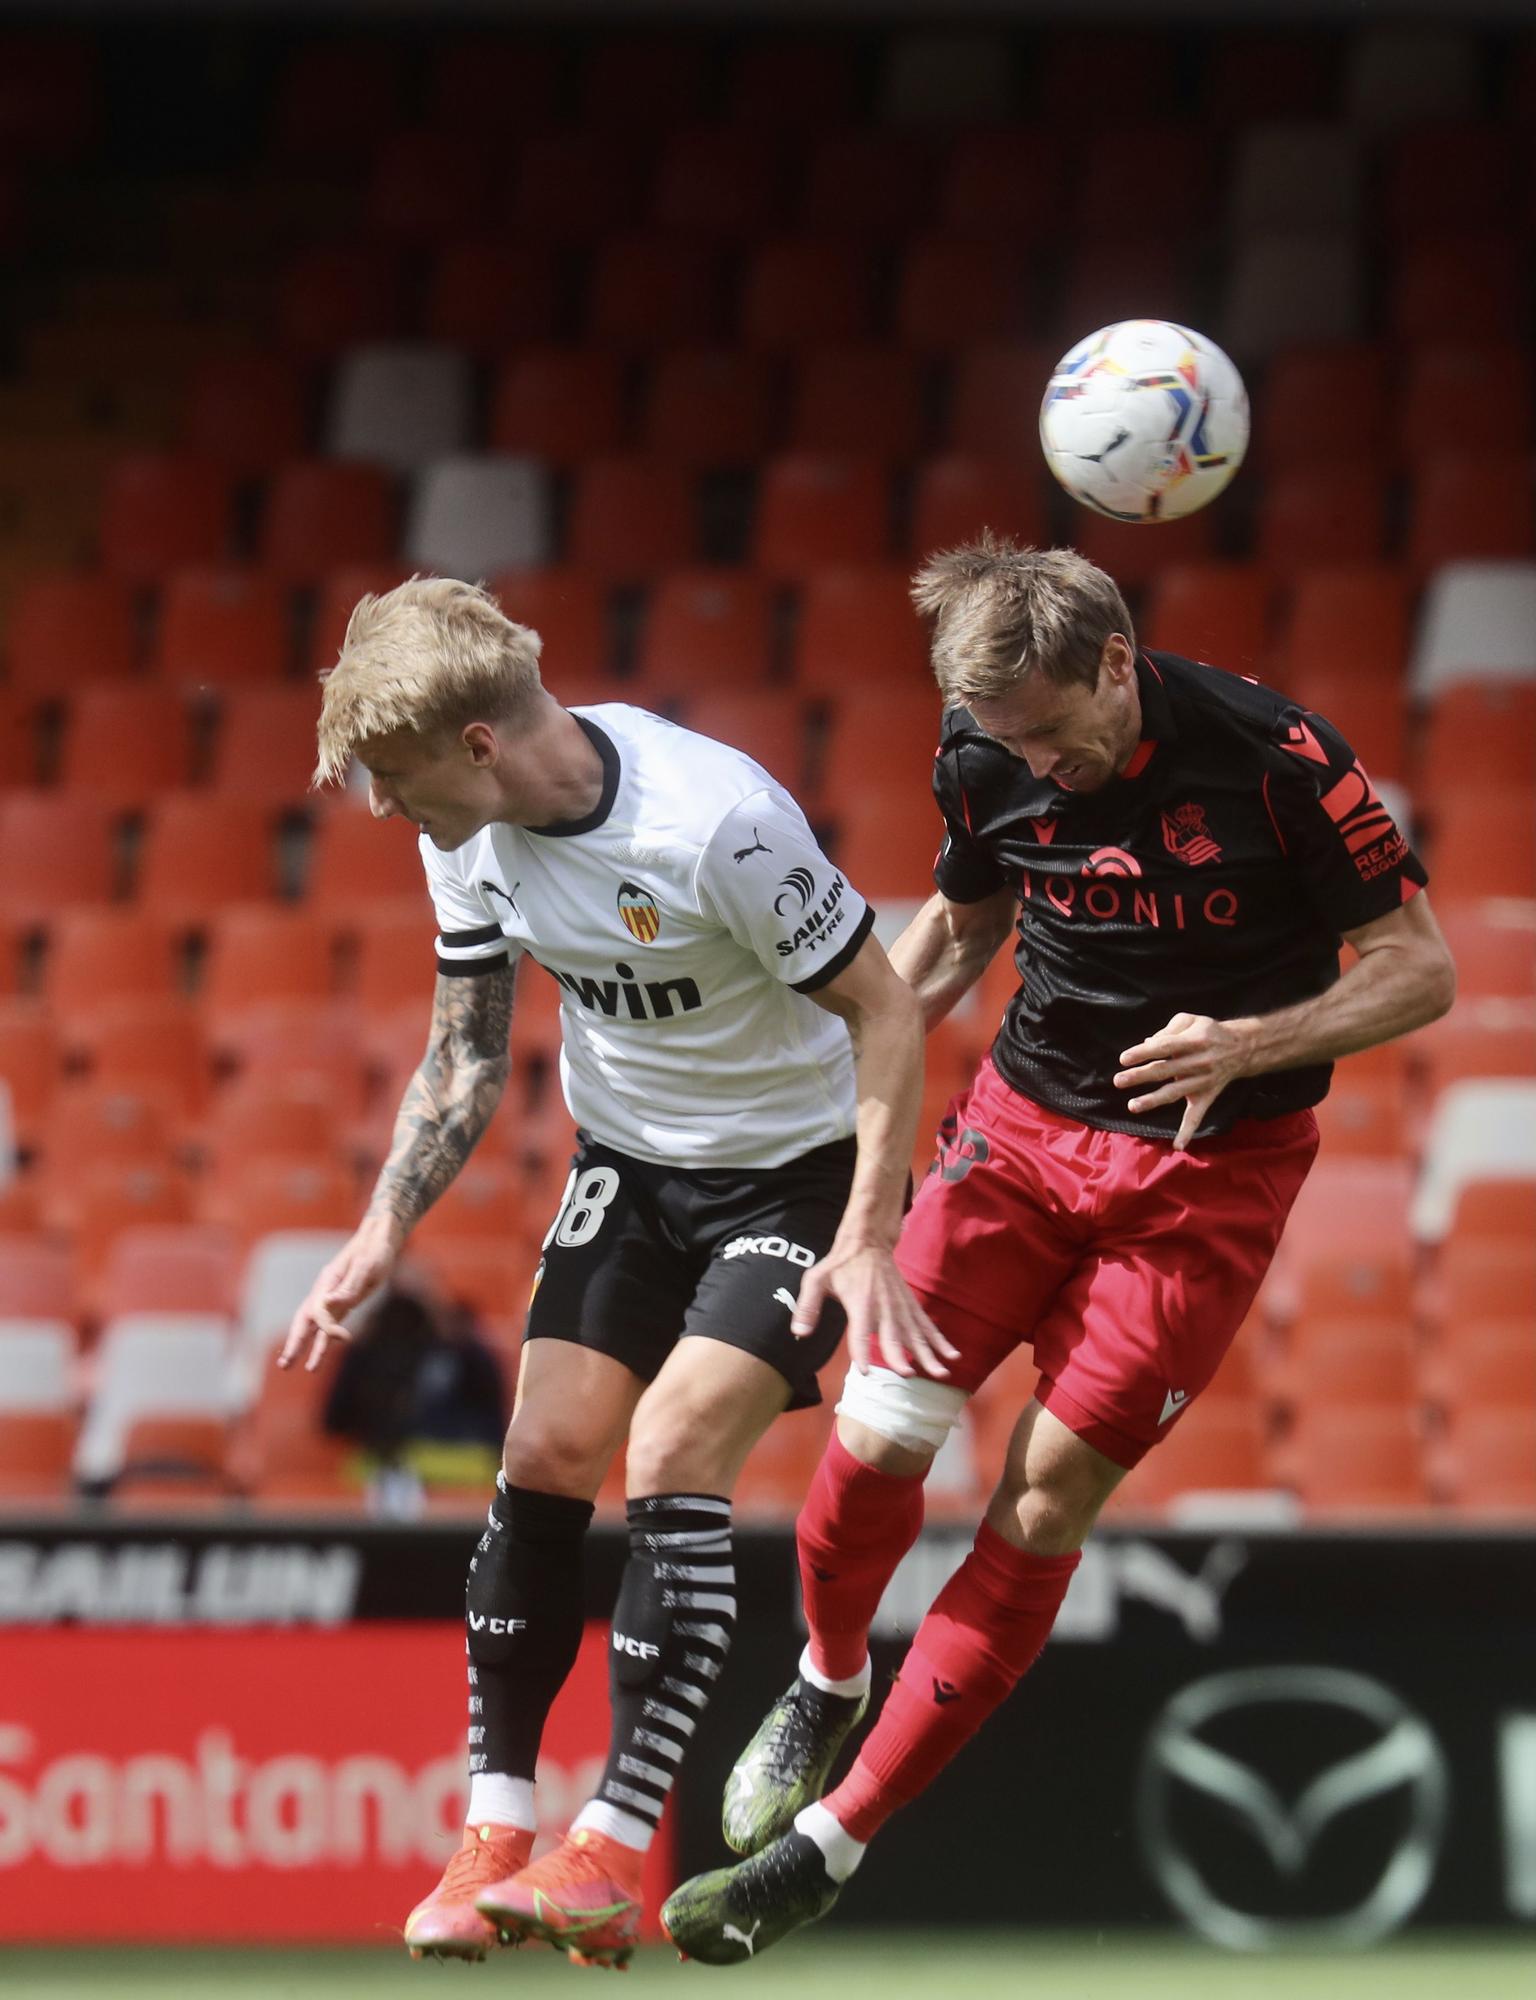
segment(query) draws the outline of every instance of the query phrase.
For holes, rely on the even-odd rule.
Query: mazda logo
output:
[[[1146,1865],[1173,1908],[1205,1938],[1232,1949],[1259,1950],[1295,1942],[1371,1943],[1398,1928],[1420,1904],[1432,1880],[1444,1837],[1449,1791],[1447,1760],[1428,1724],[1391,1689],[1363,1675],[1339,1669],[1296,1665],[1237,1670],[1206,1677],[1174,1695],[1154,1722],[1143,1752],[1136,1802],[1137,1827]],[[1351,1870],[1340,1909],[1338,1872],[1317,1860],[1319,1847],[1340,1816],[1379,1800],[1389,1805],[1351,1831]],[[1286,1762],[1301,1767],[1287,1786]]]

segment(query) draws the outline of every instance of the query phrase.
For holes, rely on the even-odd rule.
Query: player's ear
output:
[[[1134,673],[1135,650],[1129,639],[1121,633],[1111,633],[1106,640],[1100,658],[1100,675],[1107,673],[1112,680],[1124,681]]]
[[[476,766],[487,767],[495,764],[501,756],[501,746],[494,729],[489,723],[473,722],[464,727],[460,735],[460,741]]]

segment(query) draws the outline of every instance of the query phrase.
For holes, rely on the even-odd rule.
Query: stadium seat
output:
[[[211,1314],[126,1314],[108,1323],[97,1348],[93,1394],[77,1445],[74,1468],[77,1478],[96,1485],[111,1479],[122,1469],[129,1430],[138,1418],[149,1415],[224,1418],[228,1409],[229,1328],[227,1320]]]
[[[791,32],[744,39],[734,52],[728,107],[733,122],[794,129],[827,127],[854,116],[857,85],[856,51],[853,42],[829,38],[822,32],[799,33]]]
[[[233,493],[229,472],[218,462],[189,454],[161,454],[122,459],[111,469],[103,496],[100,533],[102,563],[109,574],[134,584],[156,584],[172,570],[200,564],[218,564],[227,554],[233,526]]]
[[[781,132],[770,127],[738,124],[708,124],[672,132],[665,140],[651,187],[650,220],[656,228],[689,236],[741,242],[768,234],[784,221],[789,161]]]
[[[1410,685],[1414,696],[1422,701],[1434,702],[1440,689],[1458,680],[1505,677],[1516,680],[1536,680],[1536,562],[1526,561],[1448,563],[1428,581],[1413,651]]]
[[[1248,123],[1238,136],[1227,208],[1229,226],[1236,240],[1268,231],[1301,230],[1352,230],[1357,226],[1362,205],[1362,148],[1359,135],[1346,123],[1330,120],[1259,122]]]
[[[1165,567],[1153,581],[1138,626],[1138,635],[1146,645],[1213,663],[1239,673],[1266,676],[1271,613],[1275,596],[1271,574],[1259,564],[1239,563]]]
[[[902,460],[918,451],[923,430],[922,381],[919,365],[911,356],[889,346],[820,348],[799,356],[790,413],[789,446],[792,451],[863,454],[873,459]]]
[[[59,1035],[73,1066],[83,1065],[97,1081],[127,1090],[139,1088],[176,1106],[179,1114],[190,1117],[201,1111],[209,1081],[209,1064],[193,1003],[179,993],[119,999],[102,992],[77,1013],[59,1014]]]
[[[84,1170],[67,1185],[53,1189],[43,1211],[49,1227],[70,1232],[74,1245],[80,1282],[85,1296],[92,1293],[113,1243],[126,1230],[153,1224],[182,1224],[192,1221],[190,1185],[182,1171],[156,1162],[102,1161]]]
[[[433,38],[424,99],[426,123],[439,130],[480,130],[504,114],[507,103],[517,102],[520,123],[533,127],[552,117],[562,84],[562,51],[558,44],[492,27]]]
[[[322,917],[351,916],[359,905],[386,899],[417,899],[429,915],[416,831],[406,820],[376,821],[359,805],[342,800],[317,815],[313,836],[306,899],[311,910]]]
[[[1410,586],[1402,571],[1386,564],[1307,567],[1294,574],[1275,670],[1275,685],[1302,698],[1309,683],[1334,684],[1352,676],[1385,700],[1402,699],[1410,644]]]
[[[1536,1509],[1536,1423],[1527,1409],[1483,1408],[1459,1412],[1442,1458],[1447,1496],[1453,1506],[1463,1513],[1514,1514],[1524,1526]]]
[[[391,478],[377,466],[312,460],[289,463],[277,471],[270,486],[262,527],[261,556],[263,564],[285,583],[313,585],[344,564],[388,561],[395,552],[396,512]]]
[[[79,1310],[72,1254],[63,1243],[40,1234],[0,1231],[0,1317],[7,1321],[28,1320],[72,1321]]]
[[[624,442],[624,370],[620,358],[612,352],[551,347],[526,347],[502,364],[492,392],[488,442],[495,452],[524,453],[557,465],[575,463],[620,449]]]
[[[1395,236],[1446,235],[1462,228],[1468,216],[1497,216],[1509,213],[1514,205],[1513,134],[1509,129],[1475,115],[1470,119],[1417,121],[1394,135],[1383,150],[1383,184],[1378,210]]]
[[[314,166],[336,166],[363,155],[381,131],[390,129],[398,111],[406,78],[406,48],[385,39],[364,42],[352,37],[299,42],[284,65],[273,104],[272,136],[278,159]]]
[[[1502,679],[1460,681],[1441,691],[1429,713],[1419,766],[1419,791],[1432,813],[1436,797],[1452,795],[1474,778],[1494,791],[1536,788],[1536,676],[1524,683]]]
[[[1401,1089],[1392,1081],[1376,1078],[1352,1079],[1346,1063],[1338,1068],[1328,1096],[1316,1110],[1324,1149],[1331,1160],[1346,1156],[1381,1159],[1404,1150],[1407,1138],[1406,1110]]]
[[[322,1006],[312,1001],[274,1001],[244,1005],[225,1013],[208,1009],[205,1025],[206,1041],[223,1069],[266,1079],[275,1087],[307,1087],[315,1080],[334,1089],[340,1115],[348,1119],[361,1114],[370,1086],[370,1063],[354,1008],[341,1001]]]
[[[328,572],[320,582],[306,649],[306,669],[312,673],[324,673],[334,666],[342,646],[347,625],[359,599],[365,594],[382,595],[407,579],[412,572],[403,562],[391,561],[342,565]]]
[[[1291,1210],[1265,1290],[1266,1308],[1272,1319],[1293,1320],[1301,1298],[1315,1311],[1324,1306],[1338,1314],[1366,1308],[1381,1314],[1397,1311],[1410,1295],[1414,1262],[1408,1220],[1412,1175],[1406,1160],[1352,1159],[1336,1162],[1323,1158],[1312,1169]]]
[[[365,219],[371,233],[387,239],[429,245],[454,229],[472,229],[491,219],[490,186],[494,151],[485,130],[406,127],[387,131],[374,155],[364,196]]]
[[[21,925],[47,924],[70,903],[107,901],[115,888],[116,867],[113,849],[113,818],[106,803],[39,789],[0,794],[0,916]]]
[[[543,1231],[543,1218],[527,1213],[521,1176],[510,1163],[477,1153],[467,1163],[413,1231],[412,1244],[436,1247],[460,1238],[504,1244],[520,1241],[536,1244]]]
[[[1282,571],[1376,561],[1385,551],[1386,484],[1381,470],[1368,463],[1299,467],[1271,474],[1260,493],[1256,544],[1259,557]]]
[[[836,699],[850,685],[880,685],[896,689],[923,688],[928,670],[928,638],[912,604],[907,573],[899,568],[818,568],[803,578],[794,646],[794,671],[797,684],[808,693]]]
[[[1189,293],[1188,252],[1184,242],[1168,235],[1134,234],[1084,240],[1074,245],[1050,317],[1058,354],[1088,331],[1135,316],[1174,318]]]
[[[1458,994],[1462,1000],[1492,996],[1529,1000],[1536,996],[1536,904],[1514,900],[1490,899],[1463,904],[1449,904],[1437,910],[1441,928],[1456,965]],[[1530,781],[1536,789],[1536,772],[1530,773]]]
[[[1207,562],[1213,557],[1214,529],[1211,509],[1161,524],[1150,534],[1143,525],[1116,521],[1083,509],[1073,515],[1069,540],[1079,551],[1108,572],[1123,589],[1136,590],[1147,584],[1169,564]]]
[[[632,349],[708,343],[722,334],[724,283],[715,253],[708,245],[676,236],[637,234],[608,238],[599,246],[589,277],[584,325],[587,340]]]
[[[20,1502],[61,1500],[68,1490],[70,1466],[75,1443],[76,1427],[72,1414],[64,1409],[10,1411],[0,1402],[0,1498]]]
[[[794,689],[747,688],[739,690],[728,688],[700,689],[690,693],[683,704],[681,719],[693,731],[741,749],[797,797],[801,794],[805,776],[806,748],[805,719],[801,700]]]
[[[766,581],[748,572],[678,570],[664,577],[652,592],[639,647],[639,665],[649,698],[667,698],[714,690],[738,690],[761,685],[768,679],[774,662],[774,595]]]
[[[1389,444],[1388,374],[1381,349],[1374,343],[1357,340],[1288,347],[1273,357],[1255,405],[1255,456],[1269,473],[1342,464],[1379,464]]]
[[[760,247],[748,265],[740,308],[741,335],[750,346],[762,349],[800,349],[857,343],[870,337],[873,330],[874,273],[869,254],[860,246],[832,237],[811,236],[775,238]]]
[[[361,909],[346,921],[352,952],[352,992],[364,1017],[379,1019],[413,1006],[422,1025],[423,1042],[435,982],[434,919],[424,896],[398,906],[388,903]]]
[[[941,151],[924,133],[863,125],[827,131],[812,139],[801,192],[800,224],[808,232],[841,232],[864,237],[900,237],[921,230],[934,208]]]
[[[1496,463],[1512,453],[1529,452],[1532,444],[1532,393],[1525,353],[1516,341],[1447,341],[1411,350],[1396,424],[1399,456],[1412,467],[1448,457],[1477,455]]]
[[[1421,573],[1455,561],[1525,560],[1536,554],[1536,500],[1533,496],[1533,460],[1529,452],[1505,451],[1497,454],[1460,450],[1422,460],[1414,469],[1410,497],[1407,555]]]
[[[250,1407],[244,1411],[226,1460],[231,1478],[258,1503],[290,1509],[360,1505],[364,1498],[353,1445],[347,1440],[326,1435],[321,1426],[328,1377],[299,1368],[285,1370],[263,1367]]]
[[[755,561],[767,575],[789,580],[836,565],[879,564],[888,558],[890,543],[890,497],[884,467],[870,460],[818,454],[791,454],[766,461],[759,482]]]
[[[1442,236],[1414,239],[1400,248],[1387,299],[1387,327],[1394,340],[1411,345],[1443,340],[1518,340],[1523,322],[1522,276],[1524,267],[1517,238],[1501,233],[1472,231],[1463,226]]]
[[[327,362],[347,349],[372,341],[386,341],[401,334],[405,322],[402,260],[395,248],[357,241],[302,251],[279,277],[274,301],[276,330],[283,349],[304,361]]]
[[[1023,464],[1010,457],[953,453],[925,462],[914,483],[908,550],[917,558],[976,539],[984,528],[1026,544],[1048,541],[1042,481],[1032,459]]]
[[[1040,402],[1058,355],[1054,345],[999,345],[968,348],[955,357],[949,415],[948,442],[953,451],[984,456],[1005,452],[1029,464],[1038,450],[1038,417]]]
[[[1186,1494],[1247,1492],[1270,1485],[1264,1466],[1262,1423],[1257,1409],[1230,1405],[1204,1410],[1197,1401],[1195,1408],[1166,1434],[1130,1474],[1121,1490],[1123,1507],[1161,1510]]]
[[[433,259],[423,306],[423,330],[429,339],[459,348],[479,359],[494,357],[516,345],[553,339],[560,319],[560,282],[557,262],[549,246],[523,239],[511,244],[493,235],[457,238],[444,243]]]
[[[1123,239],[1127,231],[1126,190],[1144,178],[1153,161],[1161,194],[1160,215],[1177,218],[1180,235],[1203,236],[1218,219],[1218,198],[1223,178],[1222,163],[1214,156],[1209,130],[1183,115],[1157,116],[1155,107],[1144,106],[1140,114],[1105,129],[1077,167],[1068,203],[1073,234]]]
[[[111,1244],[95,1288],[95,1305],[107,1320],[126,1313],[191,1313],[228,1315],[234,1307],[237,1268],[233,1240],[223,1231],[195,1225],[150,1225],[124,1230]]]
[[[207,1006],[224,1012],[272,1000],[324,1000],[333,990],[331,932],[327,924],[309,910],[259,904],[247,907],[224,907],[209,924],[199,996]]]
[[[413,493],[403,547],[410,565],[427,572],[474,579],[511,566],[539,567],[551,561],[553,533],[547,475],[537,460],[505,455],[466,455],[442,459],[419,474]]]
[[[157,792],[186,785],[192,777],[193,723],[191,712],[180,693],[161,686],[113,683],[80,689],[72,695],[61,748],[58,776],[61,787],[70,794],[85,794],[118,810],[142,808]]]
[[[280,680],[293,653],[289,606],[285,589],[276,578],[259,572],[229,567],[179,571],[167,578],[162,594],[160,624],[153,655],[154,670],[162,678],[190,687]]]
[[[39,1187],[48,1203],[57,1188],[91,1165],[110,1160],[170,1165],[173,1159],[171,1141],[176,1112],[174,1093],[140,1081],[127,1084],[115,1080],[71,1079],[52,1096],[44,1126],[37,1136]]]
[[[1456,118],[1475,113],[1481,101],[1480,52],[1471,34],[1457,26],[1434,22],[1366,26],[1348,50],[1344,107],[1355,124],[1376,130],[1393,128],[1429,118]]]
[[[75,1400],[73,1378],[76,1356],[76,1328],[63,1316],[0,1314],[0,1417],[69,1410]]]
[[[1297,1490],[1310,1517],[1360,1516],[1427,1507],[1430,1499],[1425,1473],[1421,1427],[1416,1411],[1402,1405],[1333,1407],[1303,1403],[1297,1410],[1294,1430],[1282,1448],[1271,1451],[1271,1465]]]
[[[317,754],[316,733],[319,709],[318,691],[310,685],[230,689],[221,700],[209,774],[210,788],[218,794],[255,799],[271,807],[292,810],[305,805]]]
[[[772,1423],[749,1453],[741,1469],[732,1497],[738,1518],[787,1522],[800,1511],[835,1422],[829,1405],[825,1404],[797,1412]]]
[[[1536,1001],[1464,994],[1447,1016],[1420,1031],[1407,1045],[1437,1091],[1454,1082],[1492,1076],[1536,1077]]]
[[[569,560],[613,581],[636,581],[689,563],[696,553],[693,480],[685,468],[636,455],[593,459],[575,474],[567,538]]]
[[[524,236],[558,242],[589,242],[628,225],[636,218],[645,182],[637,171],[633,147],[621,131],[596,127],[558,127],[529,134],[522,144],[511,188],[510,213],[506,219],[514,240]]]
[[[141,908],[170,922],[199,925],[233,901],[256,901],[276,893],[274,839],[269,811],[255,801],[187,791],[162,793],[147,813],[136,884],[136,898]]]
[[[837,816],[837,832],[832,851],[839,867],[861,894],[878,903],[896,899],[919,901],[931,893],[933,864],[943,835],[936,808],[924,810],[924,792],[901,777],[882,777],[876,781],[866,777],[857,788],[840,794],[824,782],[822,795]]]
[[[1470,1183],[1498,1180],[1531,1183],[1536,1195],[1536,1081],[1507,1077],[1492,1081],[1465,1081],[1443,1090],[1435,1102],[1424,1144],[1423,1162],[1410,1216],[1413,1234],[1421,1243],[1440,1243],[1452,1230],[1463,1193]]]
[[[364,346],[340,356],[333,375],[325,428],[325,449],[330,457],[383,466],[389,472],[404,474],[469,444],[472,419],[472,384],[469,357],[460,350],[423,341]]]
[[[1416,1345],[1412,1327],[1406,1320],[1376,1319],[1357,1313],[1334,1320],[1306,1314],[1291,1329],[1281,1351],[1261,1370],[1266,1394],[1290,1409],[1398,1408],[1408,1413],[1417,1403]]]
[[[1437,1329],[1437,1341],[1450,1353],[1462,1329],[1486,1323],[1506,1324],[1510,1318],[1527,1328],[1536,1314],[1536,1242],[1482,1238],[1454,1233],[1440,1248],[1430,1278],[1421,1290],[1420,1305],[1426,1320]]]
[[[132,590],[121,580],[101,574],[57,574],[30,576],[13,608],[5,640],[9,685],[14,692],[59,699],[81,682],[93,684],[130,677],[138,661]]]
[[[54,1021],[45,1005],[33,997],[0,999],[0,1079],[8,1092],[10,1125],[16,1142],[25,1149],[34,1146],[42,1135],[48,1113],[62,1079],[62,1055]]]
[[[196,1206],[199,1219],[227,1227],[244,1243],[280,1231],[350,1230],[361,1216],[362,1200],[353,1175],[334,1161],[303,1152],[296,1154],[262,1154],[249,1159],[232,1158],[220,1161],[198,1187]]]
[[[1016,109],[1012,44],[996,35],[939,28],[938,32],[915,29],[902,33],[887,46],[878,91],[880,117],[898,125],[962,126],[992,120],[1003,123]]]
[[[772,435],[773,379],[771,365],[764,357],[730,349],[682,349],[656,356],[641,422],[643,448],[652,455],[670,457],[694,466],[748,465],[768,451]]]
[[[1408,768],[1407,713],[1397,688],[1371,684],[1364,675],[1352,676],[1346,671],[1327,677],[1304,669],[1299,678],[1284,677],[1282,690],[1294,700],[1327,719],[1343,735],[1374,780],[1399,780]]]
[[[988,342],[1005,342],[1019,338],[1026,326],[1027,304],[1020,261],[995,242],[947,234],[914,239],[904,250],[897,278],[895,329],[898,340],[916,350],[944,352]]]
[[[290,1321],[322,1270],[350,1239],[350,1226],[337,1230],[284,1230],[260,1237],[249,1246],[241,1276],[236,1321],[236,1344],[242,1361],[253,1359],[259,1366],[267,1351],[286,1334]],[[249,1390],[249,1378],[241,1379],[241,1401]]]
[[[1222,307],[1218,316],[1217,338],[1243,364],[1252,359],[1265,359],[1297,344],[1355,339],[1362,330],[1361,272],[1356,247],[1347,232],[1312,231],[1256,234],[1239,243],[1232,255]]]
[[[1472,783],[1443,791],[1436,798],[1436,817],[1430,853],[1436,891],[1449,902],[1480,896],[1536,898],[1536,833],[1529,791],[1518,783],[1480,793]]]
[[[1536,1428],[1536,1341],[1531,1340],[1530,1317],[1514,1309],[1504,1318],[1457,1320],[1422,1356],[1419,1373],[1421,1391],[1431,1403],[1447,1413],[1491,1407],[1524,1412]]]
[[[594,44],[586,63],[579,100],[582,119],[596,129],[609,129],[637,138],[652,129],[663,130],[692,121],[702,112],[712,84],[707,44],[697,35],[647,28],[605,35]]]
[[[524,1237],[513,1243],[456,1236],[412,1242],[411,1256],[431,1273],[432,1279],[447,1300],[493,1322],[520,1321],[526,1311],[537,1260],[537,1248]]]
[[[180,441],[183,449],[218,463],[240,478],[268,474],[286,460],[299,458],[304,454],[308,424],[307,400],[301,375],[293,363],[269,348],[210,354],[198,364],[187,387]]]
[[[262,1076],[248,1076],[232,1085],[217,1097],[200,1133],[206,1171],[220,1178],[231,1171],[242,1173],[248,1163],[265,1158],[295,1159],[308,1156],[319,1162],[340,1161],[338,1098],[320,1079],[312,1076],[284,1084]]]
[[[490,578],[488,586],[508,617],[539,632],[543,645],[540,662],[541,673],[561,700],[567,675],[586,685],[608,676],[614,655],[608,608],[609,586],[600,578],[577,567],[558,567],[545,570],[513,570]]]

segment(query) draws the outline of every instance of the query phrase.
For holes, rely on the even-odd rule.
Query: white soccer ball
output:
[[[1207,337],[1171,322],[1137,319],[1109,326],[1076,343],[1054,368],[1039,412],[1042,447],[1053,474],[1074,499],[1104,515],[1133,523],[1158,523],[1193,513],[1220,494],[1241,464],[1249,438],[1249,404],[1242,378],[1229,357]]]

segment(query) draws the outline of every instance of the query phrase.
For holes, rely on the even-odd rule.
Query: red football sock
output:
[[[804,1608],[810,1636],[810,1656],[817,1671],[836,1681],[858,1675],[867,1657],[868,1630],[885,1587],[900,1560],[915,1541],[923,1523],[923,1474],[897,1476],[863,1464],[832,1434],[797,1520],[797,1539]]]
[[[1081,1554],[1041,1557],[1016,1549],[983,1522],[973,1550],[937,1598],[918,1631],[875,1724],[846,1780],[824,1802],[852,1838],[867,1842],[893,1812],[919,1795],[1005,1698],[1041,1652]]]

